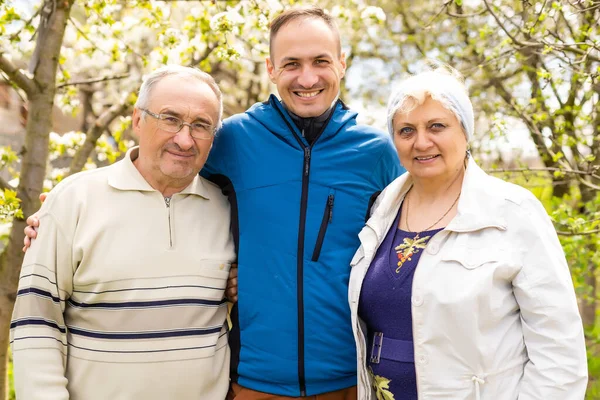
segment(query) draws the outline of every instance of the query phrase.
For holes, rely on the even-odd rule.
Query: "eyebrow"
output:
[[[428,125],[435,122],[442,122],[448,124],[450,123],[448,119],[441,117],[443,118],[435,118],[428,120],[426,124]],[[405,121],[400,121],[400,124],[407,126],[414,126],[415,124]]]
[[[178,118],[183,121],[183,115],[176,111],[167,108],[167,109],[161,111],[159,114],[167,114]],[[212,120],[211,122],[208,118],[200,117],[195,117],[192,122],[196,122],[198,121],[204,123],[208,125],[212,125]]]
[[[281,63],[284,63],[294,61],[298,61],[302,59],[299,57],[286,56],[288,57],[284,57],[281,61]],[[326,53],[322,53],[318,55],[311,58],[312,59],[322,59],[324,58],[329,59],[333,59],[334,58],[330,55]]]
[[[428,120],[427,124],[430,124],[436,122],[440,122],[449,123],[448,119],[443,117],[439,118],[435,118]]]

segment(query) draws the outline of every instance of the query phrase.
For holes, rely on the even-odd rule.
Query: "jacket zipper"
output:
[[[333,212],[334,198],[334,194],[329,194],[326,204],[317,239],[316,243],[312,257],[311,261],[318,261],[327,229],[332,220]]]
[[[305,362],[304,347],[305,349],[304,326],[303,266],[304,252],[304,246],[306,222],[306,216],[308,197],[311,151],[313,146],[317,141],[327,126],[335,111],[333,110],[325,123],[310,145],[307,146],[298,135],[296,131],[279,108],[277,104],[273,105],[304,152],[302,176],[302,186],[297,254],[297,300],[298,322],[298,378],[301,398],[306,396]],[[338,107],[336,102],[332,107]]]
[[[173,246],[172,234],[171,217],[171,197],[164,197],[164,199],[168,214],[168,218],[169,238],[169,248],[171,249]]]

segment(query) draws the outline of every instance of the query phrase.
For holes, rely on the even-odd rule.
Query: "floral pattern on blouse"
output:
[[[399,273],[401,268],[406,261],[410,261],[412,256],[420,251],[420,249],[425,249],[428,241],[432,236],[428,236],[420,238],[418,233],[413,239],[408,238],[404,238],[402,243],[395,247],[398,259],[399,260],[397,264],[396,273]]]
[[[376,391],[376,396],[377,400],[395,400],[393,393],[388,390],[391,380],[381,376],[374,374],[371,368],[369,368],[369,372],[371,376],[373,389]]]

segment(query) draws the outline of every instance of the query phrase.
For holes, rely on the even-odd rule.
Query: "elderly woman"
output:
[[[580,400],[584,398],[587,379],[586,354],[582,325],[567,263],[551,221],[539,201],[527,190],[487,175],[470,157],[468,141],[472,138],[474,129],[473,109],[465,88],[454,72],[438,69],[407,78],[392,94],[388,107],[388,126],[402,164],[408,171],[388,186],[377,199],[365,228],[360,233],[361,246],[352,261],[349,297],[358,355],[358,395],[361,400],[461,399],[510,400],[540,399]]]

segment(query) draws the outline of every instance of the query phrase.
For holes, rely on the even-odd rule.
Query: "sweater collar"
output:
[[[108,180],[108,184],[112,187],[118,190],[127,191],[158,192],[143,177],[132,162],[139,156],[139,147],[137,146],[128,150],[124,158],[113,165],[113,169],[109,175]],[[209,194],[201,177],[197,174],[191,183],[179,193],[196,195],[206,199],[210,198]]]

